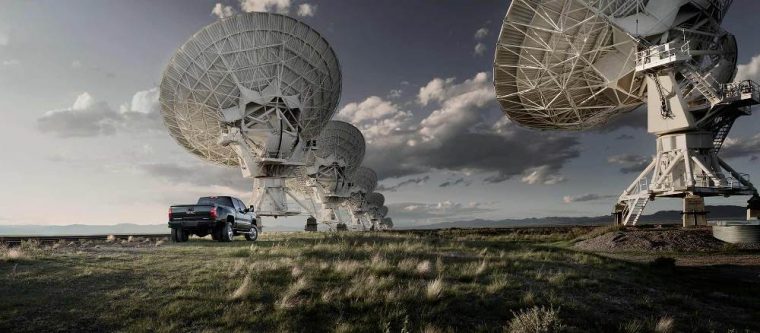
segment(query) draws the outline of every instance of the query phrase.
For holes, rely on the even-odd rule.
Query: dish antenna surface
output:
[[[684,225],[705,223],[704,196],[757,195],[747,175],[737,172],[717,155],[732,125],[738,117],[750,114],[750,105],[760,103],[759,86],[751,81],[732,83],[736,70],[737,48],[735,37],[719,26],[732,0],[513,0],[506,15],[497,45],[494,63],[494,84],[497,97],[506,116],[522,126],[544,130],[584,130],[602,125],[613,117],[647,103],[648,132],[657,136],[657,153],[647,168],[621,195],[614,211],[618,223],[626,225],[635,224],[649,201],[657,197],[684,197]]]
[[[317,32],[304,23],[280,14],[253,12],[241,14],[217,21],[200,30],[178,49],[165,70],[160,87],[161,109],[165,124],[173,138],[190,152],[217,164],[240,167],[244,177],[254,178],[254,202],[258,216],[294,215],[299,212],[288,209],[284,179],[293,177],[295,168],[303,164],[313,142],[335,111],[341,93],[341,71],[336,55],[325,39]]]
[[[380,212],[385,202],[385,197],[381,193],[375,192],[371,192],[366,197],[366,207],[367,214],[371,222],[372,228],[374,230],[378,229],[378,224],[382,216],[380,216]]]
[[[359,167],[355,172],[351,180],[350,195],[345,204],[350,211],[355,224],[360,225],[365,229],[369,228],[371,225],[371,221],[367,215],[367,195],[373,192],[377,185],[377,175],[374,170],[366,167]]]
[[[317,218],[319,222],[326,223],[330,225],[334,223],[345,223],[335,211],[349,198],[352,178],[364,157],[365,151],[365,140],[359,129],[348,123],[340,121],[330,121],[317,138],[315,147],[307,165],[297,169],[297,177],[287,181],[288,187],[297,191],[299,198],[294,198],[311,214]]]

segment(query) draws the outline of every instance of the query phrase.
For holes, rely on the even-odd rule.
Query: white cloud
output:
[[[441,108],[433,111],[430,115],[421,121],[419,132],[424,140],[438,139],[442,140],[473,126],[482,119],[477,111],[495,101],[495,95],[490,81],[486,73],[482,72],[460,84],[452,84],[453,78],[445,80],[435,79],[429,83],[426,87],[421,89],[419,99],[427,103],[432,99],[441,103]],[[438,90],[423,91],[427,87],[431,87],[432,83]]]
[[[745,64],[741,64],[737,66],[737,72],[736,79],[737,81],[751,79],[749,80],[760,81],[760,54],[755,56],[751,59],[749,63]]]
[[[303,17],[313,17],[316,13],[317,9],[317,5],[307,4],[309,3],[303,3],[298,6],[297,15]]]
[[[486,45],[483,43],[480,42],[476,44],[474,50],[475,55],[477,55],[479,56],[484,54],[487,49]]]
[[[290,0],[240,0],[240,5],[242,10],[246,12],[275,12],[283,14],[287,14],[290,10],[291,2]]]
[[[477,41],[478,40],[485,38],[488,35],[489,31],[489,29],[485,27],[482,27],[475,32],[474,37]]]
[[[571,196],[569,195],[563,197],[563,202],[567,204],[572,203],[583,202],[594,201],[598,200],[605,199],[617,198],[618,196],[614,195],[610,195],[591,193],[576,195]]]
[[[212,9],[211,13],[221,19],[224,18],[232,16],[235,14],[235,10],[232,6],[226,5],[224,5],[220,3],[216,3]]]
[[[159,92],[157,87],[148,90],[140,91],[134,94],[132,98],[131,102],[127,111],[136,112],[147,114],[155,112],[159,112]],[[126,112],[123,108],[121,112]]]
[[[125,104],[117,111],[110,107],[106,102],[98,100],[86,91],[78,95],[72,106],[68,108],[45,112],[37,121],[38,130],[60,137],[90,137],[115,134],[120,130],[126,130],[140,132],[155,130],[161,128],[157,87],[149,90],[137,92],[133,97],[131,103]]]
[[[71,63],[70,67],[74,69],[78,69],[82,67],[83,66],[80,60],[75,60]]]
[[[393,99],[397,99],[401,97],[403,93],[403,90],[401,89],[392,89],[389,93],[388,98]]]
[[[9,45],[10,41],[9,35],[3,32],[0,32],[0,46],[5,46]]]
[[[387,139],[400,138],[396,136],[391,136],[394,132],[401,131],[408,127],[412,116],[411,112],[399,110],[398,105],[377,96],[372,96],[359,103],[349,103],[340,110],[336,116],[336,119],[343,120],[353,124],[361,130],[368,144],[387,142]]]
[[[432,108],[431,113],[417,121],[411,112],[403,111],[393,102],[373,96],[360,103],[350,103],[339,112],[338,117],[353,123],[364,133],[368,151],[365,157],[365,164],[376,169],[381,178],[399,177],[422,174],[436,169],[463,172],[473,171],[495,173],[484,181],[491,182],[500,182],[519,175],[524,182],[534,184],[557,184],[565,179],[558,174],[567,159],[578,157],[577,139],[572,136],[552,133],[540,133],[521,129],[509,121],[499,121],[494,124],[487,123],[485,115],[498,108],[489,75],[485,73],[478,73],[472,78],[458,82],[453,78],[434,78],[421,88],[416,99],[418,104]]]
[[[10,59],[6,60],[3,60],[2,63],[3,66],[17,66],[21,64],[21,62],[17,59]]]
[[[524,171],[521,181],[528,184],[535,184],[552,185],[564,182],[566,178],[558,174],[556,169],[549,165],[543,165],[537,167],[529,168]]]

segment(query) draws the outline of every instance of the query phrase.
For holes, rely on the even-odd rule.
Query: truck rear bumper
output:
[[[190,221],[184,220],[186,221],[169,221],[168,224],[170,228],[180,228],[184,230],[209,230],[216,226],[216,221]]]

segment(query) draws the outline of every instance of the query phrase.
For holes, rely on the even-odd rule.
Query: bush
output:
[[[546,333],[561,332],[564,328],[559,317],[559,309],[540,307],[535,306],[531,308],[522,310],[518,313],[512,312],[514,316],[505,330],[505,332],[516,333]]]

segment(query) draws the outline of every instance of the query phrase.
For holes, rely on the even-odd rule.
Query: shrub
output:
[[[426,295],[427,299],[431,300],[438,299],[443,291],[444,285],[443,281],[441,277],[439,277],[427,284]]]
[[[505,331],[512,333],[546,333],[561,332],[564,328],[559,317],[559,309],[540,307],[534,307],[522,310],[518,313],[512,312],[514,316]]]

